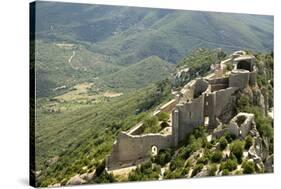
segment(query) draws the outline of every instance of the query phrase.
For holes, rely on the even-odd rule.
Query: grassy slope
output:
[[[151,56],[137,63],[130,66],[124,68],[108,76],[101,78],[105,81],[107,85],[112,87],[113,88],[120,88],[124,89],[124,88],[128,89],[133,88],[141,88],[149,84],[150,83],[160,81],[168,77],[172,71],[174,66],[156,56]]]

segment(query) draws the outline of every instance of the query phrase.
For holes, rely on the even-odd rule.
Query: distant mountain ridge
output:
[[[67,3],[47,2],[37,2],[36,14],[37,18],[36,27],[36,37],[48,40],[77,42],[85,44],[91,51],[109,56],[113,58],[115,62],[122,64],[132,64],[150,56],[156,55],[162,59],[172,63],[176,63],[187,53],[197,48],[222,48],[228,51],[232,51],[240,49],[249,49],[257,51],[271,51],[273,48],[273,17],[245,14],[220,13],[195,11],[146,8],[120,6],[98,5]]]

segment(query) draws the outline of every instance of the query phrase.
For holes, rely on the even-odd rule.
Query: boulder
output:
[[[84,180],[88,181],[93,180],[93,179],[95,176],[95,170],[89,173],[85,173],[81,175],[80,174],[80,178],[82,178]]]
[[[249,158],[253,158],[258,157],[256,150],[254,146],[251,146],[249,150],[248,149],[248,154]]]
[[[67,185],[79,185],[85,183],[86,181],[79,176],[81,175],[76,175],[72,177],[71,177],[66,184]]]

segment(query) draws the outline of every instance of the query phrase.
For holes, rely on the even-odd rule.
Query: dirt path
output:
[[[72,51],[72,54],[68,60],[68,63],[72,63],[71,62],[75,55],[75,51]]]

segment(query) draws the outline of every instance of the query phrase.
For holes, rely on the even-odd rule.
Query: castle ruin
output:
[[[175,94],[175,98],[161,107],[160,109],[154,112],[154,116],[161,112],[165,112],[170,113],[171,117],[170,126],[158,133],[141,134],[143,123],[138,124],[126,132],[121,132],[113,145],[111,154],[106,157],[106,166],[107,170],[112,170],[135,165],[150,157],[151,152],[157,154],[158,151],[165,148],[178,146],[179,142],[184,140],[185,136],[193,130],[196,126],[204,125],[209,129],[215,129],[219,124],[228,122],[234,116],[230,113],[234,108],[236,100],[235,92],[243,89],[249,85],[251,86],[256,85],[256,79],[255,56],[247,55],[242,51],[238,51],[233,53],[231,58],[225,60],[220,63],[219,70],[215,70],[214,72],[203,78],[197,78],[191,81]],[[235,67],[230,71],[226,72],[226,63],[231,63]]]

